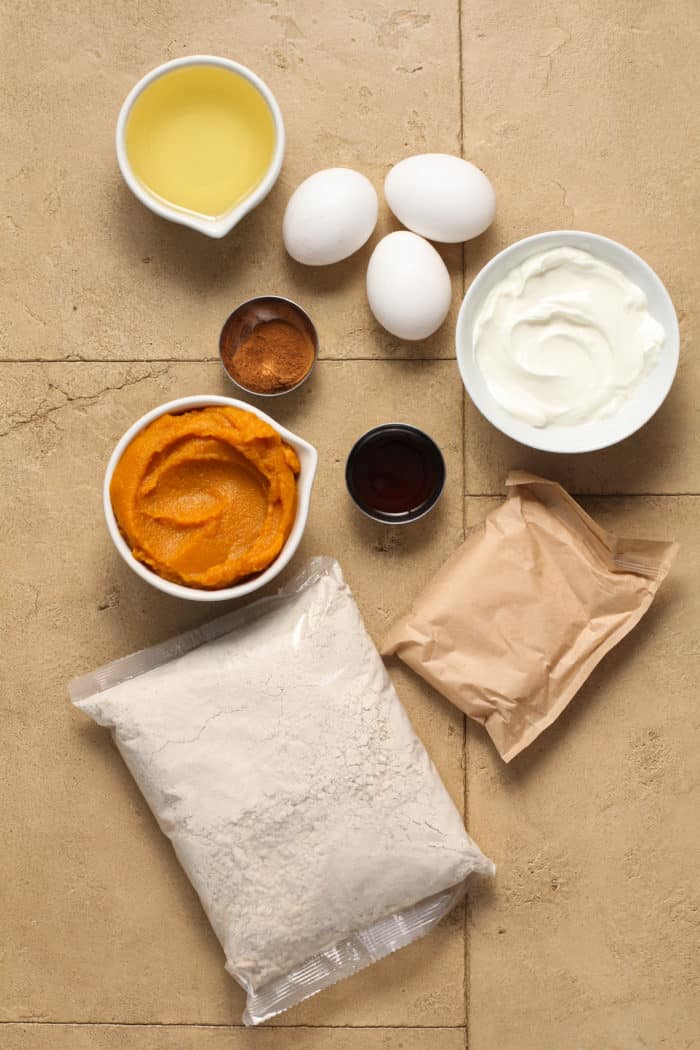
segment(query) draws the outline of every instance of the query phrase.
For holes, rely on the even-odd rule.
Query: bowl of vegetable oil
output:
[[[156,67],[137,83],[124,101],[117,123],[116,147],[119,166],[125,181],[137,198],[156,214],[215,238],[222,238],[269,193],[281,170],[285,145],[284,125],[279,105],[267,85],[252,71],[238,63],[221,57],[200,55],[180,58]]]

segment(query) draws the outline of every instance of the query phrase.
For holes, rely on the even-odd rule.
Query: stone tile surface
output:
[[[574,228],[613,237],[641,255],[657,271],[672,296],[680,323],[682,351],[677,381],[664,407],[638,435],[606,453],[566,458],[533,453],[493,430],[468,399],[466,413],[467,491],[476,494],[499,493],[508,467],[527,467],[555,477],[579,493],[693,492],[700,491],[700,453],[695,438],[700,420],[696,391],[700,382],[700,363],[694,348],[700,334],[694,291],[700,258],[695,219],[700,203],[700,143],[692,130],[699,113],[696,88],[697,42],[700,31],[700,6],[693,0],[680,0],[672,5],[632,0],[611,4],[606,0],[561,0],[541,5],[499,0],[492,3],[463,3],[464,153],[490,173],[498,195],[498,214],[492,229],[465,248],[466,283],[496,252],[519,238],[549,229]]]
[[[244,997],[222,969],[223,957],[193,894],[107,735],[69,707],[65,688],[70,677],[222,612],[221,607],[182,604],[158,593],[133,574],[114,551],[101,519],[101,481],[108,454],[127,426],[149,408],[177,394],[227,391],[218,364],[48,364],[5,365],[0,418],[0,470],[16,480],[6,497],[2,569],[9,616],[3,654],[8,688],[0,730],[5,800],[0,815],[0,839],[11,847],[0,852],[0,885],[5,886],[4,935],[22,951],[0,954],[0,1020],[231,1022],[238,1022]],[[402,364],[401,384],[390,382],[396,364],[377,362],[321,362],[311,382],[281,412],[285,422],[322,449],[310,525],[294,569],[309,555],[323,553],[339,557],[375,636],[399,612],[407,588],[418,589],[457,543],[462,533],[461,456],[461,394],[448,361]],[[281,1024],[463,1024],[464,949],[462,912],[458,912],[429,938],[281,1018]],[[450,480],[438,513],[416,529],[393,532],[364,521],[345,495],[343,476],[345,455],[358,434],[382,418],[404,418],[424,424],[442,445]],[[458,805],[463,801],[462,716],[405,671],[395,669],[401,695]]]
[[[452,356],[454,316],[433,339],[416,347],[401,343],[381,331],[370,316],[363,290],[370,245],[343,266],[310,271],[287,258],[280,242],[284,204],[299,181],[323,166],[352,166],[364,171],[379,190],[389,166],[418,148],[458,152],[460,136],[458,10],[453,0],[395,7],[379,0],[327,9],[313,0],[265,0],[229,5],[206,0],[198,4],[126,1],[115,18],[109,7],[91,2],[45,6],[32,0],[21,7],[6,4],[3,39],[11,60],[1,67],[2,96],[12,104],[4,117],[7,136],[19,146],[2,154],[0,169],[6,182],[2,224],[6,246],[1,270],[7,316],[0,343],[3,358],[194,359],[216,356],[220,326],[234,306],[254,294],[287,294],[307,306],[317,321],[324,357]],[[284,170],[270,197],[223,241],[215,241],[156,217],[130,194],[117,169],[113,139],[118,110],[132,85],[152,67],[183,54],[221,54],[252,66],[279,98],[289,135]],[[455,275],[455,312],[461,288],[461,252],[453,247],[444,254]],[[392,226],[386,205],[374,241]]]
[[[698,321],[693,282],[698,269],[697,2],[484,0],[322,5],[315,0],[256,0],[244,5],[163,0],[42,4],[2,5],[2,251],[3,325],[0,331],[0,470],[3,478],[0,715],[0,1050],[220,1050],[428,1050],[636,1050],[641,1047],[693,1050],[699,1043],[696,768],[699,589]],[[339,557],[375,638],[461,540],[465,489],[470,522],[484,515],[510,467],[532,468],[592,497],[585,505],[608,527],[649,536],[675,536],[684,546],[673,573],[644,622],[602,664],[558,723],[512,766],[504,767],[479,727],[468,725],[465,754],[463,716],[398,664],[390,666],[402,699],[458,805],[464,805],[466,761],[469,830],[499,865],[498,879],[469,906],[466,960],[463,909],[424,940],[253,1033],[238,1027],[244,997],[223,970],[223,957],[197,901],[107,736],[68,707],[65,685],[69,677],[222,612],[221,606],[184,605],[150,590],[120,562],[101,522],[101,479],[108,452],[131,421],[156,403],[188,393],[231,393],[215,359],[220,325],[236,303],[262,291],[288,295],[305,304],[318,324],[323,362],[301,393],[273,406],[282,421],[318,445],[322,453],[309,530],[297,560],[320,551]],[[527,233],[563,227],[587,229],[619,239],[647,259],[665,281],[677,308],[683,345],[678,379],[664,407],[636,437],[601,454],[560,458],[527,451],[494,431],[462,395],[451,338],[461,290],[496,251]],[[379,191],[388,166],[413,151],[460,151],[490,174],[500,202],[494,228],[465,247],[442,250],[455,282],[452,316],[425,344],[405,344],[378,330],[365,304],[364,275],[371,244],[341,266],[310,271],[285,258],[279,234],[285,202],[300,180],[323,165],[350,165],[365,171]],[[270,198],[220,243],[153,217],[124,188],[114,160],[113,128],[122,98],[142,73],[168,58],[200,52],[231,55],[260,72],[281,101],[289,136],[285,168]],[[344,495],[343,463],[350,444],[365,428],[398,417],[433,432],[447,457],[448,485],[438,511],[413,529],[392,531],[360,518]],[[375,239],[395,225],[384,205]]]
[[[508,767],[502,763],[482,729],[472,722],[467,729],[468,820],[471,831],[500,868],[495,883],[472,900],[469,918],[470,970],[468,992],[470,1050],[522,1050],[524,1032],[532,1032],[533,1046],[583,1049],[697,1046],[699,986],[696,962],[700,926],[697,863],[700,852],[696,743],[700,724],[697,705],[700,550],[697,525],[700,497],[587,499],[584,506],[606,529],[633,536],[678,539],[682,548],[670,575],[644,619],[602,662],[556,723]],[[474,523],[499,501],[469,499],[468,521]],[[507,995],[500,994],[506,974]]]
[[[302,1028],[284,1031],[269,1029],[236,1029],[224,1027],[151,1026],[77,1025],[9,1024],[0,1029],[0,1045],[6,1050],[243,1050],[435,1050],[464,1050],[464,1030],[443,1028],[431,1029],[394,1028],[353,1030],[340,1028]]]

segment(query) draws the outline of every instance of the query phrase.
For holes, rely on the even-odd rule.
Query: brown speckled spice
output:
[[[222,360],[227,370],[240,385],[251,391],[262,393],[275,393],[290,389],[302,381],[312,367],[315,356],[315,349],[308,335],[297,327],[280,320],[270,320],[257,325],[250,334],[232,353],[222,348]]]

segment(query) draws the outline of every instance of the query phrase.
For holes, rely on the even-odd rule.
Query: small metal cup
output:
[[[219,339],[219,352],[222,365],[229,380],[239,389],[255,397],[272,398],[285,395],[300,388],[311,375],[318,357],[319,343],[316,329],[308,314],[300,305],[289,299],[279,296],[261,296],[252,298],[238,306],[230,315],[224,324]],[[299,382],[292,386],[277,391],[261,392],[245,386],[232,376],[226,365],[226,354],[232,356],[241,344],[247,339],[258,325],[270,321],[282,321],[291,325],[310,338],[314,349],[313,361],[309,369]]]
[[[358,509],[365,515],[375,521],[385,524],[408,524],[418,520],[426,515],[435,507],[443,492],[446,478],[446,470],[443,456],[438,446],[429,435],[412,425],[394,422],[380,425],[369,430],[356,441],[348,456],[345,473],[346,485],[350,496]],[[425,452],[433,461],[436,480],[432,490],[420,504],[411,510],[400,512],[392,512],[378,509],[371,506],[361,498],[354,483],[353,466],[357,456],[379,437],[390,436],[394,434],[409,434],[421,444]]]

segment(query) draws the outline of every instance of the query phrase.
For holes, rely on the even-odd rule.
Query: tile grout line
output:
[[[137,364],[146,365],[160,363],[186,365],[195,365],[219,363],[219,357],[209,357],[197,359],[152,357],[148,358],[84,358],[47,358],[24,359],[10,358],[0,359],[0,366],[8,364],[20,365],[113,364],[121,365],[128,364]],[[456,361],[456,355],[442,356],[425,356],[412,355],[408,356],[378,356],[318,357],[318,363],[374,362],[437,362]]]
[[[464,1042],[465,1050],[469,1050],[470,1038],[469,1028],[470,1020],[470,984],[469,915],[468,901],[465,897],[463,917],[463,974]],[[458,77],[459,105],[459,138],[460,156],[464,159],[464,90],[463,67],[464,48],[463,37],[463,0],[457,0]],[[467,517],[466,495],[468,486],[467,481],[467,428],[466,395],[463,389],[461,395],[462,481],[462,541],[466,537]],[[468,777],[469,771],[467,745],[467,716],[463,712],[462,721],[463,812],[465,824],[468,828]],[[461,251],[461,301],[466,291],[466,247],[462,242]]]
[[[248,1031],[261,1026],[248,1026],[241,1024],[182,1022],[127,1022],[105,1021],[72,1021],[0,1020],[0,1026],[68,1027],[158,1028],[213,1029],[240,1031]],[[317,1025],[283,1025],[267,1026],[264,1030],[272,1032],[315,1030],[370,1031],[374,1030],[459,1031],[463,1029],[465,1025],[341,1025],[337,1024]]]
[[[686,498],[700,498],[700,492],[692,492],[688,491],[678,492],[616,492],[612,493],[588,492],[580,492],[573,491],[569,493],[574,499],[633,499],[656,498],[681,499]],[[484,492],[464,492],[464,498],[465,504],[467,499],[505,499],[507,493],[503,492],[488,493]]]

